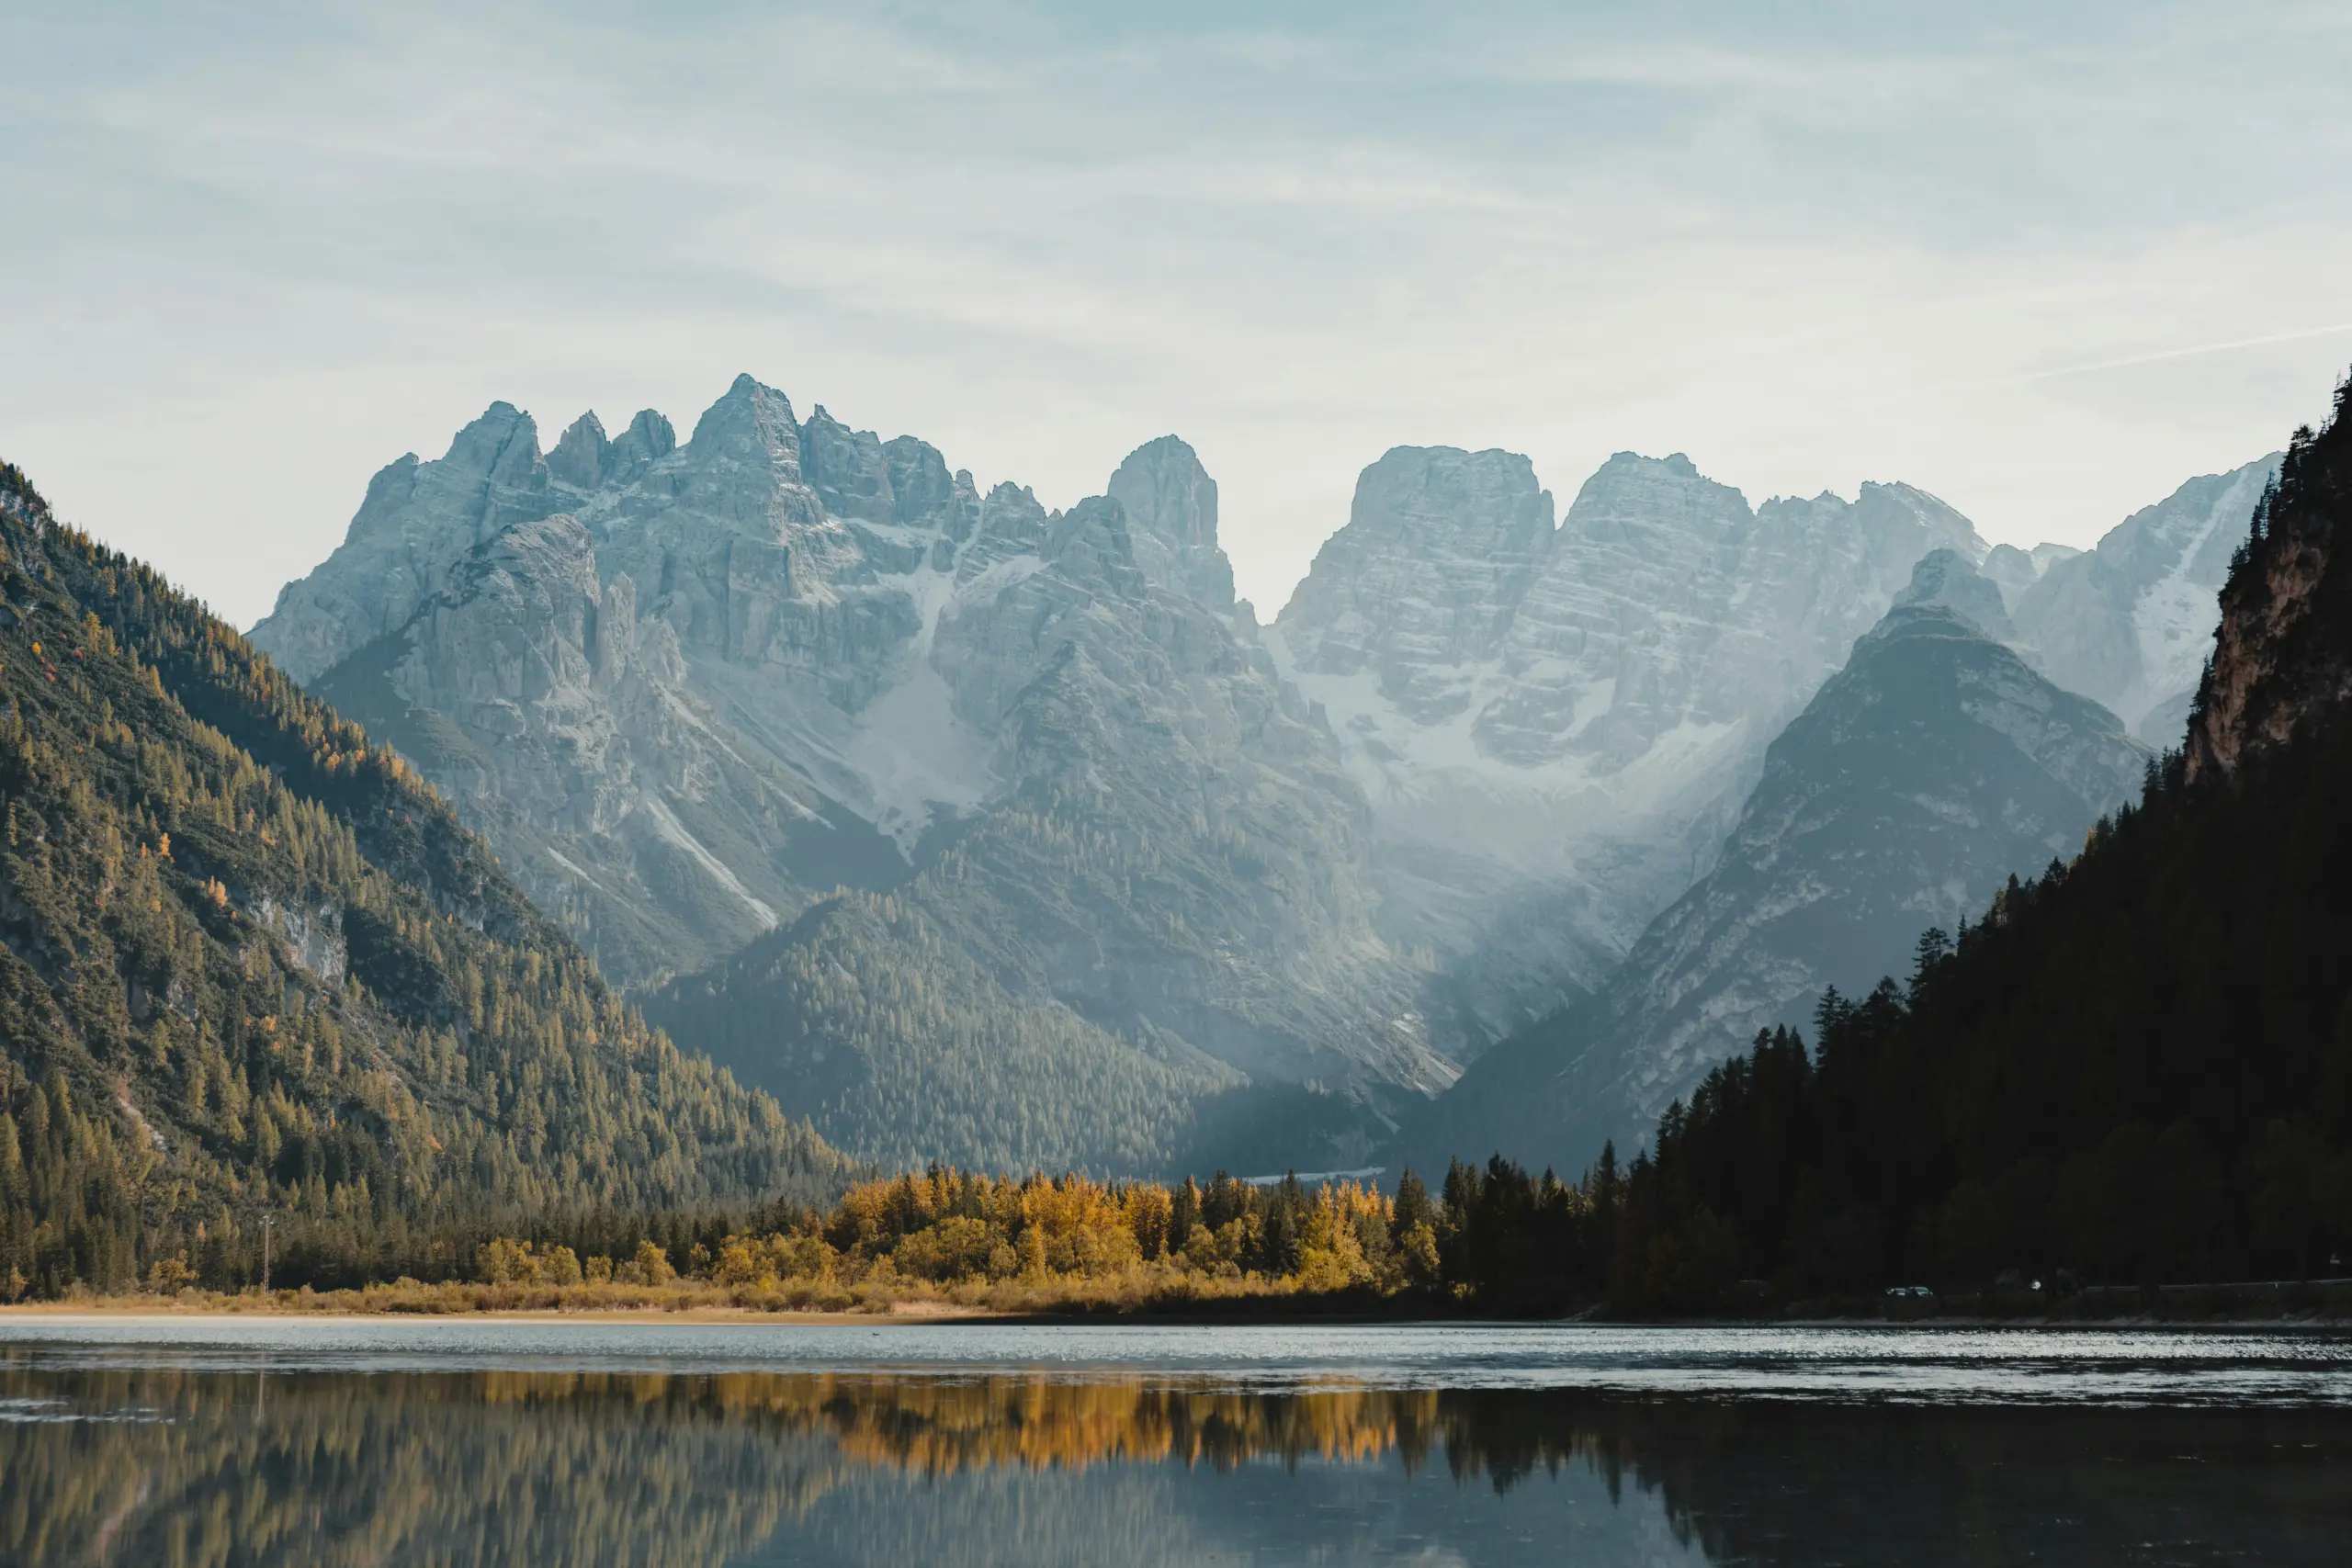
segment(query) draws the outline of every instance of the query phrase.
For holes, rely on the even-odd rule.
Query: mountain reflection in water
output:
[[[37,1351],[0,1349],[0,1563],[246,1564],[1186,1563],[1630,1563],[2340,1562],[2352,1532],[2352,1415],[2339,1409],[1962,1408],[1619,1398],[1583,1393],[1338,1386],[1253,1393],[1160,1373],[248,1371],[44,1363]]]

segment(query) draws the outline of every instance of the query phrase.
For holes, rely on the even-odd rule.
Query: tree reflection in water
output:
[[[1349,1387],[1257,1393],[1143,1374],[1077,1378],[1018,1373],[225,1372],[138,1366],[52,1369],[16,1352],[0,1357],[0,1564],[709,1564],[731,1562],[2336,1562],[2352,1531],[2352,1416],[2331,1410],[1947,1409]]]

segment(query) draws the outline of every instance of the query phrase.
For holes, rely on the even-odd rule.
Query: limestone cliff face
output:
[[[1932,497],[1901,485],[1866,485],[1858,500],[1770,501],[1758,510],[1679,456],[1660,460],[1620,453],[1587,482],[1560,525],[1527,459],[1503,452],[1400,447],[1363,472],[1350,523],[1327,543],[1267,639],[1284,671],[1324,712],[1374,809],[1386,931],[1437,959],[1431,1007],[1439,1042],[1461,1058],[1601,984],[1651,919],[1708,867],[1770,739],[1838,665],[1930,548],[1951,546],[1973,561],[1984,548],[1965,519]]]
[[[2319,434],[2301,430],[2281,462],[2275,489],[2266,496],[2222,591],[2216,649],[2190,716],[2185,768],[2192,783],[2226,779],[2259,754],[2324,723],[2338,722],[2352,694],[2352,567],[2343,545],[2352,502],[2352,380],[2338,390],[2332,421]]]

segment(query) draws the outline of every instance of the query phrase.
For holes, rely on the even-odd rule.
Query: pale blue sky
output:
[[[338,540],[372,470],[409,448],[437,457],[454,428],[500,396],[531,410],[548,435],[589,406],[614,426],[648,403],[685,425],[741,369],[860,426],[922,434],[987,482],[1013,478],[1058,505],[1094,491],[1128,447],[1170,429],[1193,440],[1219,480],[1240,584],[1270,615],[1345,510],[1356,471],[1392,444],[1441,442],[1527,451],[1562,502],[1611,450],[1681,451],[1754,498],[1902,478],[1944,495],[1996,538],[2089,540],[2188,475],[2245,462],[2318,412],[2352,353],[2352,9],[2339,5],[1018,6],[140,6],[14,0],[0,16],[0,454],[25,464],[66,514],[167,569],[243,624]]]

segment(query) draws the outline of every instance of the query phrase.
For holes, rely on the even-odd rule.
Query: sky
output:
[[[2320,414],[2352,357],[2352,8],[2335,4],[1781,4],[884,5],[209,5],[9,0],[0,39],[0,457],[23,465],[62,516],[162,568],[242,626],[338,543],[373,471],[408,450],[431,458],[493,399],[532,412],[546,441],[590,407],[613,429],[651,405],[686,430],[741,370],[860,428],[923,436],[986,485],[1012,479],[1059,507],[1095,492],[1133,446],[1170,430],[1192,441],[1221,488],[1224,538],[1242,590],[1270,616],[1347,512],[1357,472],[1396,444],[1500,446],[1528,454],[1561,506],[1611,452],[1681,453],[1755,501],[1901,479],[1960,506],[1992,540],[2084,544],[2189,477],[2250,461]]]

